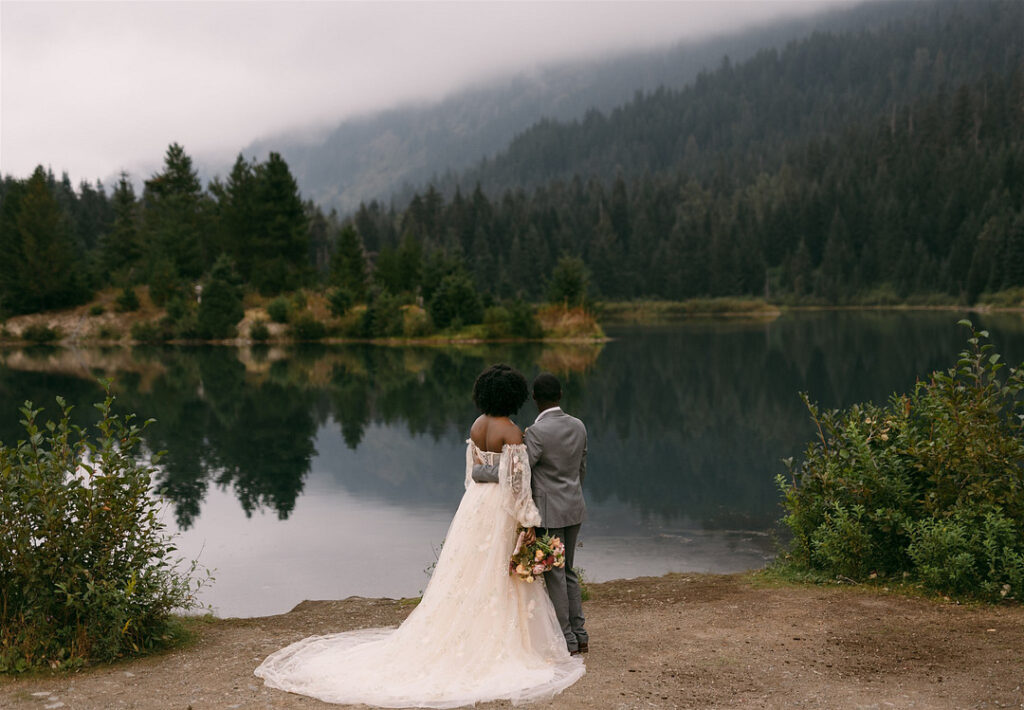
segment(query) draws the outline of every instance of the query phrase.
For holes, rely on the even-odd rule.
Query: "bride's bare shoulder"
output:
[[[523,440],[522,432],[515,423],[505,417],[492,417],[485,415],[480,415],[471,427],[470,434],[471,440],[483,451],[500,451],[504,446],[509,445],[521,444]]]
[[[519,427],[514,423],[510,421],[510,426],[505,433],[505,445],[515,445],[522,444],[524,440],[523,437],[523,433]]]

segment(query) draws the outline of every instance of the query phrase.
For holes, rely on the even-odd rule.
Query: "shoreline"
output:
[[[282,333],[262,340],[238,337],[226,339],[173,339],[154,341],[135,340],[129,337],[107,338],[71,333],[47,342],[0,334],[0,350],[41,346],[72,348],[83,348],[184,346],[259,347],[319,344],[324,345],[372,345],[384,347],[450,347],[516,343],[533,343],[545,345],[600,346],[616,339],[605,334],[586,336],[555,336],[535,338],[488,338],[475,335],[440,335],[408,337],[364,338],[333,336],[312,340],[297,339],[287,336],[281,328]],[[838,305],[830,306],[808,305],[771,305],[767,307],[747,310],[686,310],[683,302],[658,302],[670,305],[666,308],[648,308],[641,304],[635,309],[621,307],[628,302],[619,302],[613,312],[597,311],[597,322],[603,326],[642,325],[669,325],[690,322],[704,322],[719,319],[731,322],[748,321],[758,323],[771,321],[790,313],[845,312],[959,312],[987,314],[1024,314],[1024,307],[985,305]],[[7,322],[16,321],[23,326],[41,324],[65,332],[69,313],[60,311],[49,314],[27,314],[10,318]],[[116,314],[122,327],[135,313]],[[74,319],[82,324],[89,316],[75,315]]]
[[[760,707],[919,707],[938,708],[1019,706],[1024,700],[1019,671],[1024,649],[1024,605],[975,605],[896,594],[865,586],[799,585],[776,581],[757,573],[718,575],[673,573],[662,577],[646,577],[589,584],[592,597],[584,606],[592,642],[584,678],[553,699],[527,706],[540,709]],[[185,647],[64,674],[42,673],[27,677],[0,676],[0,706],[14,710],[35,710],[44,706],[96,710],[119,706],[143,710],[227,708],[339,708],[265,687],[251,672],[271,652],[305,636],[400,623],[414,606],[410,600],[352,598],[336,601],[306,601],[284,614],[255,618],[195,619],[195,639]],[[489,702],[478,708],[508,708],[508,702]]]

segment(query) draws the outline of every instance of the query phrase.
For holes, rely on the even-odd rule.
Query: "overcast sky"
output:
[[[627,48],[656,46],[735,30],[781,16],[806,15],[847,0],[650,2],[59,2],[1,0],[0,5],[0,172],[24,177],[39,163],[70,174],[73,181],[110,176],[120,169],[159,164],[168,143],[178,141],[193,155],[232,155],[254,139],[286,129],[335,122],[350,115],[414,100],[437,98],[471,82],[563,59],[584,58]]]

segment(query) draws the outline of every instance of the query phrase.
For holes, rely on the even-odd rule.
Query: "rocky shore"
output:
[[[765,583],[757,575],[675,575],[592,584],[592,599],[585,604],[591,641],[586,677],[552,701],[531,707],[573,710],[608,708],[974,708],[1023,707],[1024,692],[1024,607],[1017,605],[983,606],[912,598],[856,587],[791,586]],[[0,707],[12,710],[106,710],[113,707],[146,710],[253,708],[326,708],[335,706],[265,688],[251,671],[269,652],[307,635],[398,624],[412,609],[415,601],[352,598],[339,601],[307,601],[285,614],[263,618],[217,619],[197,624],[199,637],[190,646],[154,656],[63,674],[16,678],[0,676]],[[509,703],[491,703],[477,707],[508,707]]]

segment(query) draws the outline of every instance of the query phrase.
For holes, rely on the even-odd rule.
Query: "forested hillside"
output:
[[[661,90],[641,96],[607,115],[594,111],[579,123],[542,122],[516,139],[504,154],[460,178],[473,191],[469,199],[454,185],[432,186],[414,198],[403,215],[388,215],[376,204],[361,207],[354,220],[370,250],[389,249],[405,234],[409,249],[437,247],[467,256],[480,285],[536,297],[559,254],[579,255],[592,272],[598,294],[610,298],[751,294],[829,302],[888,302],[928,293],[972,302],[982,291],[1024,286],[1024,5],[1018,2],[917,4],[918,13],[873,30],[837,35],[820,33],[736,65],[727,60],[682,91]]]
[[[446,174],[464,170],[502,151],[517,134],[541,120],[572,120],[582,117],[590,109],[609,111],[629,100],[638,91],[653,91],[661,87],[681,89],[692,82],[703,69],[716,67],[726,54],[734,61],[745,60],[763,48],[780,47],[817,29],[859,29],[901,17],[913,11],[908,2],[871,4],[801,19],[789,19],[755,29],[656,50],[627,52],[611,57],[546,66],[512,77],[497,77],[433,103],[400,107],[346,120],[314,138],[287,133],[254,142],[242,151],[245,156],[279,152],[291,167],[304,194],[326,208],[350,213],[362,201],[387,200],[397,194],[399,203],[408,202],[414,186]]]

